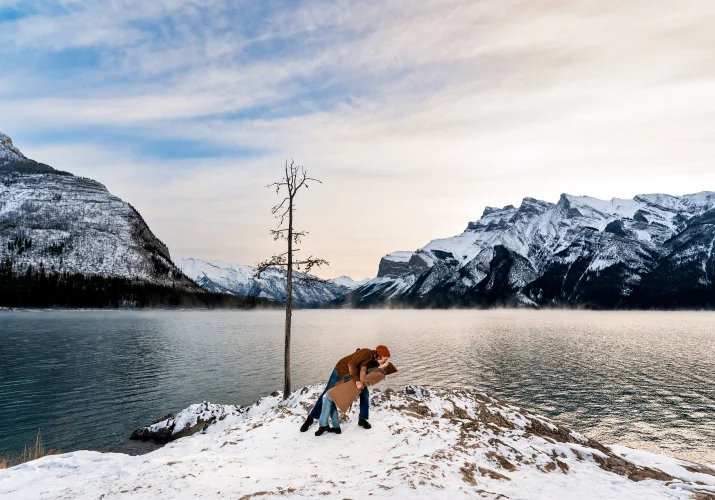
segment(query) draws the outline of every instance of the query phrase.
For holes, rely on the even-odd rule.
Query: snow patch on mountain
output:
[[[347,276],[344,275],[334,279],[329,280],[336,284],[351,290],[357,288],[370,281],[370,278],[366,278],[362,280],[358,281],[354,280]]]
[[[406,251],[395,251],[383,257],[386,260],[397,262],[408,262],[412,256],[414,252]]]

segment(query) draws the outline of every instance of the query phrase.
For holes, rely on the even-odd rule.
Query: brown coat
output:
[[[364,348],[355,350],[357,351],[339,360],[335,367],[336,370],[341,381],[348,372],[354,380],[360,380],[361,368],[364,367],[373,360],[375,354],[375,350]]]
[[[348,380],[347,382],[339,381],[333,388],[328,391],[328,395],[342,412],[346,412],[361,392],[357,387],[355,380]],[[363,382],[366,386],[372,386],[384,380],[385,376],[381,371],[376,369],[369,373],[364,375]],[[397,370],[392,363],[388,363],[385,373],[390,374],[397,372]]]

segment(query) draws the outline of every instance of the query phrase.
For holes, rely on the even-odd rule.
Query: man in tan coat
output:
[[[389,349],[383,345],[378,345],[374,350],[365,348],[357,349],[354,353],[340,359],[332,372],[325,389],[321,395],[301,427],[301,432],[306,432],[316,419],[320,417],[323,401],[323,395],[334,386],[338,381],[343,380],[349,375],[356,383],[357,387],[360,391],[360,409],[358,425],[366,429],[372,428],[368,421],[369,415],[369,391],[362,381],[365,377],[368,369],[386,363],[390,355]]]

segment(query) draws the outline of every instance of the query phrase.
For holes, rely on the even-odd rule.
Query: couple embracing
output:
[[[341,430],[339,422],[338,409],[345,412],[359,396],[360,402],[360,408],[358,425],[366,429],[370,429],[369,416],[369,392],[368,387],[382,381],[386,376],[397,372],[396,366],[389,362],[390,352],[386,346],[379,345],[374,349],[359,348],[353,353],[339,360],[331,374],[325,389],[301,427],[301,432],[306,432],[313,423],[315,419],[319,419],[319,428],[314,435],[319,436],[327,432],[340,434]]]

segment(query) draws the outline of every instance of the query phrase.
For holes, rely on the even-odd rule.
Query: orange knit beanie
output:
[[[378,345],[375,350],[376,352],[379,356],[389,358],[390,356],[390,352],[388,348],[386,346],[382,345]]]

